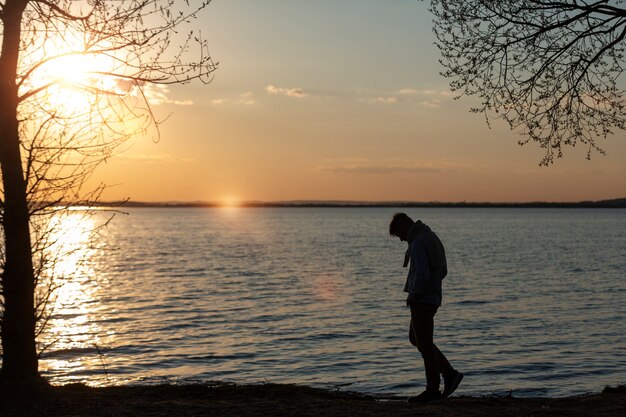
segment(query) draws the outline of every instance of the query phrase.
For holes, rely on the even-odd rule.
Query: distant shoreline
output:
[[[219,202],[206,202],[202,201],[192,202],[157,202],[121,201],[99,202],[97,206],[106,207],[115,207],[138,208],[144,207],[153,208],[215,208],[230,207],[253,208],[626,208],[626,198],[606,200],[571,202],[449,202],[404,202],[400,201],[378,202],[344,201],[276,201],[272,202],[254,201],[247,201],[230,204]]]

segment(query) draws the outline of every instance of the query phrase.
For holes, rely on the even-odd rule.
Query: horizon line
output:
[[[570,202],[562,201],[543,201],[539,200],[531,201],[436,201],[386,200],[382,201],[352,200],[272,200],[268,201],[258,200],[226,201],[222,200],[212,201],[197,200],[193,201],[133,201],[129,199],[121,200],[104,201],[88,204],[94,206],[158,207],[273,207],[610,207],[626,207],[626,197],[619,198],[598,200],[583,200]],[[77,203],[74,206],[83,204]]]

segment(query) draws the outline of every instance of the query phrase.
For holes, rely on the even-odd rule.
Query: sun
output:
[[[58,114],[69,116],[87,111],[108,95],[123,95],[129,92],[128,85],[119,74],[120,62],[112,53],[107,53],[107,44],[101,44],[96,47],[86,44],[80,37],[65,34],[54,39],[46,39],[45,44],[29,57],[31,62],[25,62],[25,67],[32,66],[36,69],[30,72],[25,83],[25,88],[33,91],[42,90],[37,99]]]
[[[78,114],[82,110],[93,107],[93,98],[89,91],[97,91],[97,81],[92,74],[99,70],[91,58],[79,55],[70,55],[61,57],[52,61],[47,65],[45,65],[45,73],[42,77],[43,82],[51,84],[46,93],[45,98],[49,105],[57,111],[61,111],[65,114]]]
[[[232,209],[233,208],[237,208],[241,206],[241,201],[235,197],[229,196],[220,200],[219,205],[219,207]]]
[[[93,75],[106,69],[102,64],[98,62],[97,57],[89,54],[77,52],[76,54],[62,55],[58,56],[45,65],[46,78],[51,81],[57,81],[68,86],[88,86],[93,82],[95,77]]]

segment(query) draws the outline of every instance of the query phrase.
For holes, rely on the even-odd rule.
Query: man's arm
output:
[[[429,261],[425,246],[421,241],[415,239],[411,244],[410,248],[411,254],[410,260],[411,264],[410,271],[411,276],[409,280],[409,286],[408,290],[409,294],[407,299],[407,303],[411,303],[419,294],[423,293],[426,286],[430,278]]]

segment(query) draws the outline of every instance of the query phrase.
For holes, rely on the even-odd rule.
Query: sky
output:
[[[622,131],[600,142],[607,155],[594,154],[587,162],[585,146],[564,149],[565,156],[547,168],[538,165],[545,153],[536,144],[518,145],[519,133],[511,132],[503,120],[493,120],[489,129],[483,116],[468,112],[476,100],[472,98],[453,99],[447,80],[441,76],[428,2],[409,0],[384,1],[380,0],[214,0],[194,23],[208,41],[210,53],[219,64],[212,83],[169,87],[161,103],[154,107],[158,115],[169,115],[157,143],[146,137],[134,138],[127,147],[98,169],[92,181],[108,183],[103,200],[129,198],[133,201],[274,201],[299,200],[416,201],[578,201],[626,197],[626,132]]]

